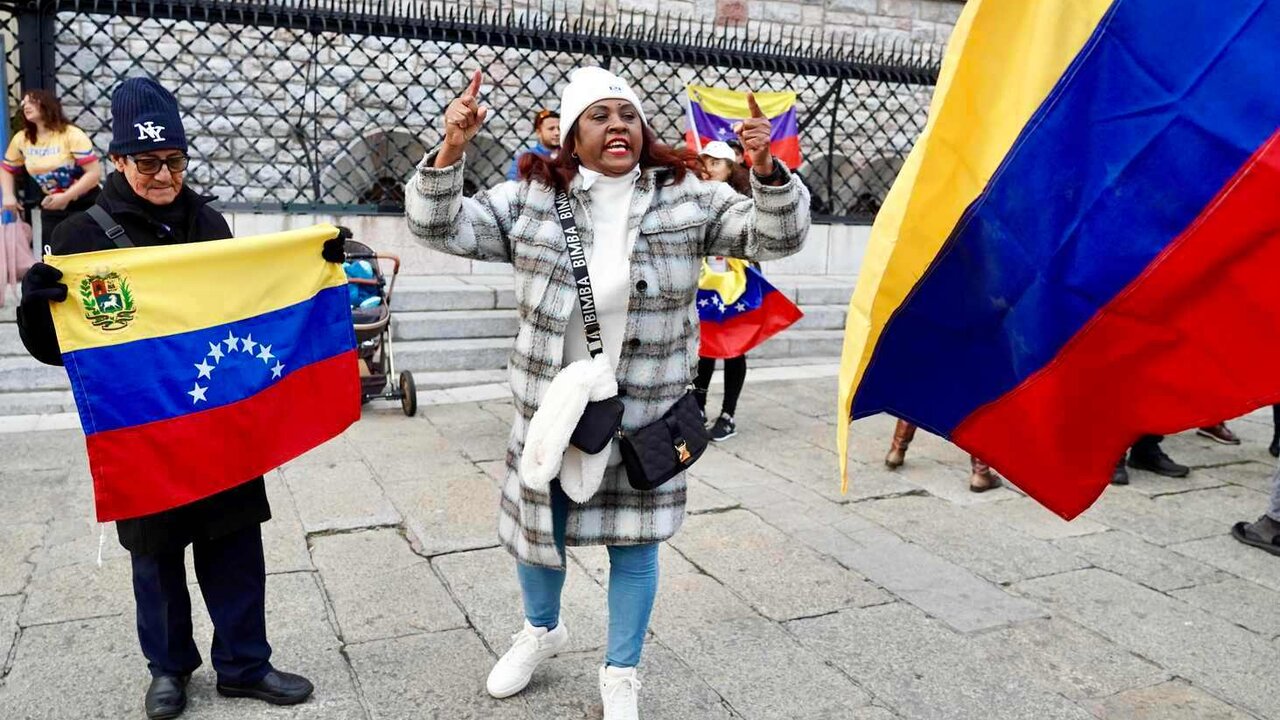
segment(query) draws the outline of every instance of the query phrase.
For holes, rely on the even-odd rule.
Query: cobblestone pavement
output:
[[[685,529],[663,548],[662,585],[641,670],[645,718],[923,718],[1114,718],[1187,719],[1280,718],[1280,559],[1238,544],[1227,534],[1232,523],[1261,513],[1271,472],[1269,417],[1260,413],[1232,424],[1246,444],[1228,449],[1185,433],[1166,442],[1170,455],[1197,468],[1187,480],[1168,480],[1136,472],[1130,487],[1111,488],[1091,511],[1068,525],[1009,487],[977,496],[966,491],[967,457],[943,441],[921,434],[901,472],[889,473],[880,463],[893,426],[883,417],[856,426],[854,482],[848,496],[838,494],[831,413],[836,382],[829,378],[749,384],[738,411],[740,435],[711,450],[695,469]],[[574,634],[570,652],[546,663],[524,695],[498,702],[484,695],[484,677],[522,621],[512,559],[495,544],[497,482],[511,408],[501,401],[425,407],[415,420],[391,410],[371,412],[345,435],[268,476],[275,519],[265,526],[268,572],[268,621],[277,667],[310,675],[318,690],[306,705],[285,709],[216,697],[208,664],[194,675],[187,718],[599,718],[595,673],[605,639],[607,558],[602,548],[573,549],[563,615]],[[147,674],[134,634],[128,560],[108,528],[101,568],[82,438],[73,431],[0,434],[0,718],[139,718]],[[197,642],[207,649],[211,632],[202,606],[197,608]]]

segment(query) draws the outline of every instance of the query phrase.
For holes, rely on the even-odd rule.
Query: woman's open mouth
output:
[[[604,153],[617,157],[629,155],[631,151],[631,146],[628,140],[619,138],[607,142],[604,147]]]

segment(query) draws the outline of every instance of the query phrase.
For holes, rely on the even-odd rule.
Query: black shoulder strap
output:
[[[94,204],[85,212],[104,230],[109,240],[118,248],[129,248],[135,246],[122,226],[118,223],[99,205]]]
[[[604,352],[597,312],[587,267],[587,262],[568,195],[563,191],[557,191],[555,197],[555,208],[563,230],[574,276],[579,303],[583,318],[585,335],[589,353],[593,358]]]

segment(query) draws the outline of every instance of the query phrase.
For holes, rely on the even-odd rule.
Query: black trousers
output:
[[[1145,435],[1138,440],[1133,446],[1131,452],[1142,457],[1151,457],[1160,451],[1160,444],[1165,437],[1161,435]]]
[[[745,355],[724,360],[725,386],[722,413],[733,417],[736,412],[736,405],[744,386],[747,369],[747,360]],[[712,358],[699,358],[697,376],[693,379],[697,398],[701,407],[705,412],[706,395],[715,372],[716,360]]]
[[[213,540],[197,540],[192,546],[196,576],[214,628],[211,657],[219,682],[231,684],[254,684],[270,671],[271,648],[267,641],[265,623],[265,567],[260,525],[255,524]],[[201,657],[192,636],[192,610],[185,573],[185,547],[148,554],[132,554],[132,562],[139,642],[153,676],[187,676],[201,665]]]

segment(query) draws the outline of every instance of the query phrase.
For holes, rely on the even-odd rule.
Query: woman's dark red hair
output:
[[[31,89],[26,92],[24,97],[29,98],[36,104],[46,127],[52,132],[60,132],[70,124],[60,102],[52,92],[44,89]],[[29,142],[36,142],[38,129],[35,123],[28,123],[23,116],[23,130]]]
[[[518,178],[539,182],[555,190],[567,191],[581,164],[574,154],[576,141],[572,127],[568,132],[562,134],[562,143],[557,157],[553,160],[531,152],[523,155],[518,162]],[[676,184],[682,181],[687,173],[692,172],[696,175],[701,165],[697,154],[688,150],[678,150],[659,142],[657,136],[647,124],[642,127],[642,142],[639,165],[642,171],[651,168],[662,168],[666,170],[663,184]]]

